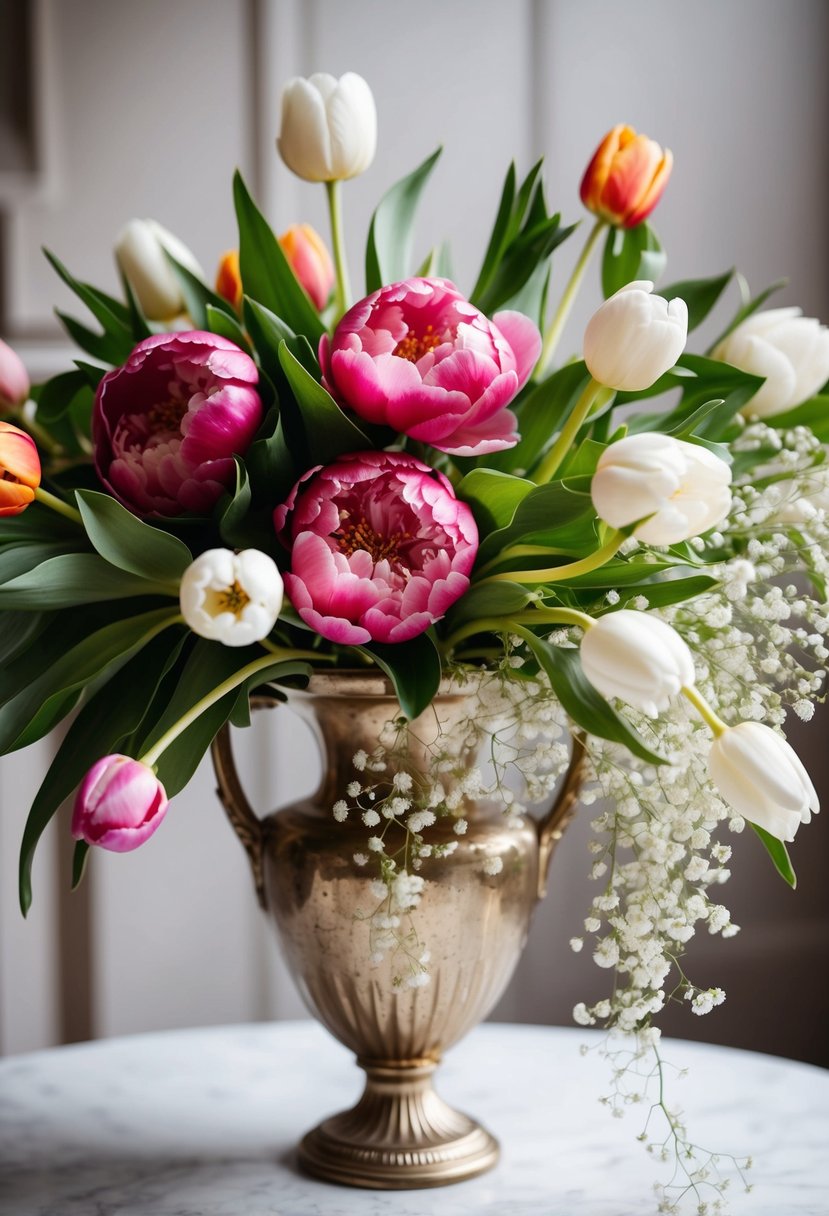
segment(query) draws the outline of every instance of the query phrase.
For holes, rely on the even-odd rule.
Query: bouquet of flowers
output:
[[[811,781],[781,730],[789,708],[806,721],[822,685],[829,617],[826,608],[829,331],[794,308],[762,310],[771,289],[753,298],[737,275],[743,301],[706,354],[690,353],[685,344],[734,280],[733,272],[652,290],[666,259],[649,221],[670,176],[672,154],[623,125],[604,138],[583,176],[581,198],[595,222],[557,306],[550,301],[551,258],[576,228],[549,211],[539,163],[520,181],[511,166],[477,279],[467,296],[454,284],[445,245],[413,261],[412,217],[439,153],[389,190],[375,209],[367,238],[365,296],[352,302],[343,242],[341,183],[368,168],[377,142],[373,96],[359,76],[297,78],[285,88],[279,154],[298,176],[327,185],[333,252],[304,224],[277,238],[237,173],[238,248],[222,258],[214,290],[185,246],[153,221],[132,221],[115,246],[124,295],[118,299],[80,280],[48,255],[98,326],[60,315],[81,353],[73,368],[32,390],[17,355],[0,343],[0,653],[0,752],[17,750],[72,719],[30,811],[20,858],[20,906],[29,909],[33,851],[59,805],[74,792],[75,883],[93,849],[134,850],[154,833],[223,724],[245,725],[254,691],[279,697],[317,671],[376,668],[389,679],[401,706],[388,747],[355,757],[355,779],[331,808],[332,822],[360,815],[368,832],[361,863],[380,903],[376,952],[402,951],[401,983],[428,983],[428,958],[408,947],[399,916],[416,917],[431,823],[449,815],[462,835],[464,796],[490,783],[513,818],[551,791],[569,761],[571,734],[586,754],[585,803],[596,802],[592,872],[598,891],[572,944],[615,973],[611,997],[574,1010],[576,1022],[622,1028],[654,1043],[653,1018],[669,999],[684,996],[699,1015],[723,1001],[722,990],[694,985],[677,962],[698,925],[727,936],[737,928],[709,890],[727,879],[731,846],[721,837],[746,826],[788,884],[796,881],[786,846],[819,805]],[[478,682],[481,731],[493,737],[492,770],[447,793],[439,778],[417,785],[395,762],[395,744],[447,680]],[[587,325],[581,355],[555,364],[559,338],[592,253],[602,241],[602,304]],[[504,780],[507,769],[524,777],[523,794]]]

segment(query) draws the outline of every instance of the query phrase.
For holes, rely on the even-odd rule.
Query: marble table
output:
[[[296,1022],[140,1035],[0,1060],[0,1214],[10,1216],[440,1216],[653,1216],[657,1206],[652,1184],[667,1172],[636,1140],[646,1112],[639,1106],[615,1120],[596,1099],[608,1090],[608,1062],[594,1049],[582,1055],[582,1045],[598,1046],[599,1036],[585,1030],[484,1024],[449,1053],[438,1074],[438,1089],[449,1101],[479,1117],[502,1141],[502,1162],[495,1172],[440,1190],[381,1193],[352,1190],[306,1179],[295,1169],[293,1151],[298,1136],[326,1114],[353,1102],[361,1088],[360,1075],[347,1053],[313,1022]],[[733,1216],[825,1216],[829,1211],[829,1072],[772,1057],[668,1040],[662,1054],[689,1075],[672,1083],[671,1098],[685,1108],[696,1139],[711,1147],[755,1157],[750,1195],[735,1186],[729,1197]]]

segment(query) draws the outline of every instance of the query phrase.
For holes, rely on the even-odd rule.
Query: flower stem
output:
[[[527,584],[543,584],[572,579],[593,571],[608,562],[617,552],[625,538],[621,531],[614,529],[610,534],[605,544],[593,553],[577,561],[551,568],[532,570],[506,571],[486,577],[475,585],[479,586],[494,581],[509,581]]]
[[[476,619],[460,627],[447,638],[440,648],[446,654],[466,638],[480,633],[493,632],[507,632],[522,625],[548,624],[553,625],[578,625],[586,630],[592,626],[594,619],[576,609],[560,608],[537,608],[517,613],[510,617]]]
[[[325,182],[326,186],[329,210],[336,278],[335,307],[335,319],[338,321],[351,304],[351,296],[343,230],[340,184],[339,180]]]
[[[695,686],[683,686],[682,691],[691,704],[695,707],[711,730],[715,737],[721,736],[729,727],[719,718],[702,695]]]
[[[83,526],[83,521],[79,512],[61,499],[39,486],[34,491],[35,499],[51,509],[78,524]]]
[[[302,656],[308,652],[285,649],[276,654],[270,653],[246,665],[213,689],[194,705],[163,734],[138,760],[153,768],[162,754],[200,715],[252,676],[274,665],[276,657],[288,660]]]
[[[574,268],[549,326],[545,333],[541,353],[535,371],[535,379],[541,378],[552,358],[576,296],[594,248],[600,236],[607,225],[603,219],[598,218],[589,234],[581,254]]]
[[[582,392],[555,442],[543,458],[537,469],[532,475],[532,480],[537,484],[544,484],[550,481],[569,452],[580,429],[598,400],[608,400],[607,394],[613,395],[611,391],[591,377]]]

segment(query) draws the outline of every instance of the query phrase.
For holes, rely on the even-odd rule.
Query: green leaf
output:
[[[469,297],[474,303],[486,287],[502,255],[506,242],[515,200],[516,182],[516,167],[513,161],[507,172],[495,220],[478,278]]]
[[[620,607],[624,607],[629,601],[641,595],[648,599],[648,608],[661,608],[677,603],[684,603],[718,585],[718,580],[708,575],[698,575],[685,578],[669,579],[665,581],[643,582],[625,587],[620,599]]]
[[[785,843],[774,837],[761,827],[749,821],[750,825],[761,841],[769,855],[777,871],[784,880],[792,889],[796,889],[797,879]]]
[[[485,457],[487,467],[505,472],[526,472],[532,469],[570,412],[586,385],[590,376],[582,360],[560,369],[531,389],[514,408],[518,419],[518,429],[522,437],[516,447]]]
[[[709,354],[740,324],[760,308],[771,295],[786,286],[787,280],[783,279],[777,281],[762,291],[755,297],[751,298],[748,284],[743,276],[738,273],[736,277],[743,299],[743,303],[730,323],[711,345],[708,350]]]
[[[341,453],[369,449],[374,446],[361,430],[348,418],[334,399],[314,378],[291,352],[284,340],[279,347],[280,364],[289,382],[299,408],[307,444],[314,463],[328,463]]]
[[[248,449],[244,461],[254,500],[263,502],[272,509],[273,502],[283,502],[299,476],[286,438],[282,421],[277,410],[273,409],[265,421],[258,437]]]
[[[74,543],[52,542],[31,542],[18,545],[3,545],[0,549],[0,586],[24,573],[31,571],[44,561],[64,554],[68,550],[85,549],[85,540],[80,535]]]
[[[21,846],[19,880],[21,909],[25,917],[32,901],[31,872],[36,847],[45,829],[60,806],[78,785],[91,765],[103,756],[118,752],[125,739],[138,727],[163,676],[178,655],[186,636],[182,630],[178,637],[168,632],[156,637],[125,665],[117,682],[105,684],[86,704],[72,723],[38,790],[27,819]]]
[[[442,151],[438,149],[411,173],[391,187],[380,201],[372,217],[369,229],[365,261],[367,295],[384,285],[402,280],[411,273],[414,217],[422,191]]]
[[[98,334],[80,322],[55,308],[56,315],[74,342],[88,354],[104,363],[114,366],[120,366],[126,359],[131,351],[132,347],[125,352],[125,344],[107,334]]]
[[[239,229],[240,266],[244,292],[277,315],[296,333],[305,335],[315,345],[326,330],[317,312],[297,280],[273,232],[251,197],[238,170],[234,177],[234,198]]]
[[[622,744],[642,760],[655,765],[667,763],[666,758],[653,751],[627,721],[616,712],[587,679],[583,671],[578,649],[554,646],[519,626],[516,631],[524,638],[549,679],[552,688],[570,718],[590,734]]]
[[[174,623],[176,617],[168,607],[114,622],[94,632],[64,652],[44,671],[25,686],[0,709],[0,755],[45,736],[72,707],[84,688],[96,688],[115,674],[140,650],[157,635]]]
[[[734,275],[733,269],[721,275],[704,279],[679,281],[659,289],[659,294],[668,300],[678,297],[684,300],[688,308],[688,332],[693,331],[704,321],[717,302]]]
[[[42,385],[38,396],[37,413],[38,422],[48,427],[53,423],[67,414],[74,401],[80,398],[88,403],[91,410],[93,392],[83,371],[76,370],[59,374]]]
[[[0,615],[0,668],[5,667],[20,654],[26,652],[42,632],[48,622],[48,616],[39,613],[3,611]]]
[[[456,488],[456,496],[470,505],[482,538],[490,532],[507,526],[513,518],[518,505],[534,488],[534,483],[508,474],[479,467],[469,472]]]
[[[450,631],[462,624],[479,618],[507,617],[524,609],[534,597],[532,592],[519,584],[506,581],[474,585],[457,601],[451,612]]]
[[[69,553],[47,559],[32,570],[6,582],[0,588],[0,606],[21,610],[63,608],[103,601],[141,596],[174,594],[168,582],[158,582],[142,578],[119,569],[97,553]]]
[[[639,280],[649,280],[656,282],[664,270],[667,259],[656,233],[644,222],[631,228],[609,228],[605,245],[602,264],[602,288],[605,299],[614,294],[628,283]]]
[[[119,301],[101,291],[75,279],[57,257],[44,248],[44,254],[61,279],[79,297],[103,328],[103,335],[93,335],[107,353],[103,357],[105,362],[119,364],[125,362],[135,345],[129,309]],[[68,320],[58,313],[65,325]]]
[[[790,410],[762,419],[765,424],[776,429],[784,430],[798,426],[807,426],[822,443],[829,443],[829,394],[818,394]]]
[[[577,225],[562,227],[560,213],[526,227],[510,242],[494,272],[486,289],[477,296],[475,303],[485,313],[492,314],[503,308],[519,294],[541,267],[546,267],[554,250],[570,236]]]
[[[226,315],[229,319],[236,319],[232,304],[212,290],[195,274],[180,262],[165,248],[164,254],[177,279],[186,308],[196,330],[206,330],[210,328],[207,307],[212,307],[217,313]]]
[[[521,499],[509,524],[489,534],[480,545],[477,558],[479,565],[499,556],[507,546],[530,540],[543,544],[543,538],[550,529],[574,522],[594,513],[590,494],[575,492],[561,482],[554,482],[535,487]]]
[[[87,534],[94,548],[110,564],[124,571],[158,583],[177,583],[193,559],[189,549],[180,539],[139,519],[109,495],[94,491],[78,490],[76,497]]]
[[[212,332],[220,335],[233,342],[248,354],[252,354],[252,347],[235,314],[231,316],[228,312],[208,303],[205,308],[206,318],[206,327]]]
[[[408,641],[395,644],[374,643],[356,648],[375,662],[390,679],[398,699],[403,716],[412,721],[425,711],[437,692],[441,677],[440,659],[432,639],[428,633],[423,633]]]

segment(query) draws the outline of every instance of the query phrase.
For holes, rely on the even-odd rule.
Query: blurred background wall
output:
[[[674,149],[675,173],[653,221],[669,253],[669,279],[712,274],[736,263],[756,289],[788,274],[777,302],[801,304],[807,314],[829,318],[827,168],[829,7],[821,0],[627,0],[422,0],[416,7],[393,0],[0,0],[0,333],[22,353],[35,381],[67,366],[72,358],[52,311],[75,303],[42,259],[41,246],[53,248],[78,276],[117,290],[110,245],[130,216],[153,216],[184,238],[209,272],[235,237],[229,177],[239,165],[278,230],[303,219],[326,231],[322,191],[291,177],[274,153],[281,86],[290,75],[355,70],[367,77],[377,98],[380,127],[377,161],[344,191],[352,271],[357,279],[370,210],[385,189],[441,143],[447,148],[422,205],[418,233],[422,251],[449,237],[459,286],[470,289],[511,157],[523,171],[544,154],[549,194],[568,222],[582,217],[577,191],[582,170],[603,133],[622,120]],[[16,906],[16,860],[22,825],[50,752],[48,741],[0,761],[0,1051],[14,1052],[80,1038],[186,1025],[302,1015],[303,1010],[257,909],[241,849],[222,818],[207,765],[175,804],[162,831],[135,854],[95,856],[82,892],[69,896],[66,818],[48,833],[35,866],[35,907],[24,924]],[[796,896],[781,884],[749,836],[735,840],[734,877],[722,893],[744,931],[728,943],[706,936],[693,942],[688,967],[694,981],[726,987],[727,1004],[703,1020],[672,1010],[662,1022],[668,1031],[829,1063],[829,899],[825,873],[829,824],[826,815],[799,838],[792,852],[801,880]],[[600,996],[607,977],[566,945],[579,930],[590,898],[587,815],[580,816],[554,860],[550,894],[536,917],[528,948],[496,1017],[567,1024],[574,1001]],[[315,785],[315,746],[285,711],[237,741],[254,802],[266,811]],[[829,804],[825,713],[792,733]],[[600,298],[593,276],[566,331],[564,348],[577,349],[585,320]],[[582,238],[556,256],[556,283],[562,285]]]

